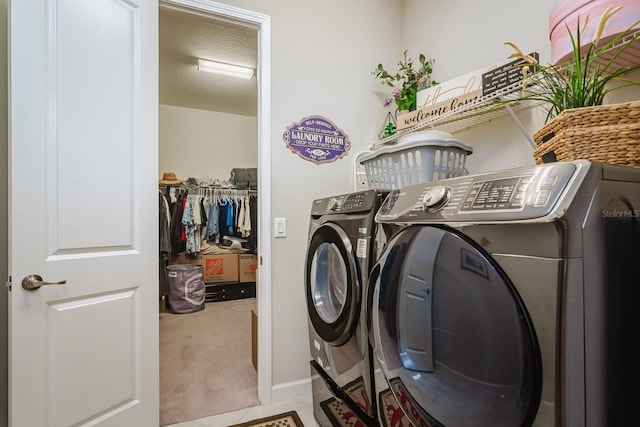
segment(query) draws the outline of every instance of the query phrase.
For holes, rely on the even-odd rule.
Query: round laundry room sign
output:
[[[298,122],[293,124],[287,128],[283,135],[283,138],[288,148],[294,153],[306,160],[317,164],[328,163],[343,157],[347,154],[351,146],[348,136],[329,119],[319,116],[307,116]]]

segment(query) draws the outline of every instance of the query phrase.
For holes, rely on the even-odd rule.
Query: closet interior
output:
[[[160,255],[160,297],[166,310],[176,312],[169,298],[171,271],[167,267],[174,265],[201,265],[205,291],[204,302],[211,302],[252,297],[256,297],[257,239],[257,183],[246,181],[240,185],[216,180],[189,178],[186,182],[172,183],[167,180],[160,180]],[[255,169],[245,169],[242,175],[250,176],[257,173]],[[240,167],[232,170],[232,177],[239,175]]]

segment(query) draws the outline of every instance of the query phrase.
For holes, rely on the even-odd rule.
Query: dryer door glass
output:
[[[335,322],[342,311],[346,302],[347,284],[347,276],[345,264],[336,245],[332,243],[322,243],[315,252],[312,259],[311,270],[311,292],[315,309],[323,321],[329,323]]]
[[[307,255],[306,268],[306,291],[308,312],[311,323],[318,334],[323,340],[334,345],[343,345],[352,335],[357,325],[361,302],[358,270],[352,245],[347,235],[343,229],[334,223],[325,223],[314,232],[310,241]]]
[[[492,258],[472,241],[454,230],[429,226],[413,226],[403,230],[390,241],[376,268],[374,299],[372,303],[375,350],[391,388],[407,414],[416,425],[468,427],[530,426],[535,415],[541,394],[541,373],[540,354],[532,324],[519,296],[513,285]]]

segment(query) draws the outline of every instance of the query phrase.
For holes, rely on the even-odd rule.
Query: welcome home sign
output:
[[[521,58],[507,63],[488,66],[454,79],[439,84],[418,92],[417,97],[417,110],[400,115],[397,120],[397,129],[400,130],[408,128],[428,120],[455,113],[477,103],[482,98],[488,96],[514,84],[523,81],[524,77],[522,66],[524,62]],[[534,52],[529,55],[538,60],[538,54]]]

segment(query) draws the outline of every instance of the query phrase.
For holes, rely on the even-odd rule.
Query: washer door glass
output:
[[[413,226],[403,230],[392,239],[375,268],[371,280],[373,288],[372,317],[375,351],[392,390],[409,418],[417,425],[457,427],[498,427],[531,426],[540,400],[542,375],[540,353],[531,321],[513,284],[485,251],[457,231],[431,226]]]
[[[351,337],[357,325],[361,302],[358,269],[351,243],[346,233],[338,225],[331,223],[325,223],[315,231],[311,238],[307,254],[306,271],[306,292],[309,317],[314,328],[320,337],[325,341],[335,345],[342,345]]]
[[[315,309],[322,320],[327,323],[332,323],[336,321],[343,310],[346,301],[347,287],[347,268],[337,245],[333,243],[321,243],[313,255],[311,266],[311,292]]]

